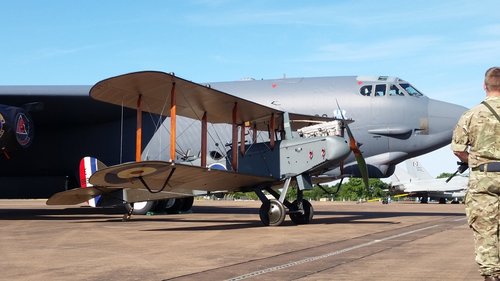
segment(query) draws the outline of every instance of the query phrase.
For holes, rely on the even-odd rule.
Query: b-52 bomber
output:
[[[58,193],[48,199],[47,204],[76,204],[99,197],[132,203],[153,200],[164,202],[171,198],[184,198],[199,194],[239,191],[254,191],[262,202],[259,214],[263,225],[280,225],[288,214],[295,224],[310,223],[314,213],[312,205],[303,198],[303,191],[312,188],[313,183],[329,181],[347,176],[362,176],[366,185],[368,177],[386,177],[393,173],[395,164],[411,157],[431,151],[450,142],[452,126],[465,108],[428,99],[404,80],[392,77],[347,77],[336,81],[317,79],[309,80],[309,83],[326,83],[325,89],[340,86],[352,96],[352,100],[333,100],[329,96],[320,101],[314,97],[326,93],[312,92],[307,95],[294,95],[292,89],[297,92],[310,85],[300,80],[289,80],[284,83],[272,83],[271,89],[280,88],[288,93],[268,103],[275,106],[270,107],[243,98],[244,90],[237,96],[229,95],[231,84],[200,85],[163,72],[146,71],[126,74],[100,81],[89,90],[93,99],[137,110],[136,145],[136,161],[114,165],[108,167],[94,158],[86,158],[82,163],[82,187]],[[185,153],[179,157],[178,148],[178,121],[183,120],[198,120],[199,154],[195,156]],[[228,123],[231,140],[222,154],[209,149],[209,126]],[[350,117],[355,115],[352,104],[358,99],[372,99],[370,111],[371,120],[353,130],[349,129]],[[142,143],[142,119],[144,111],[161,116],[161,125],[144,149]],[[295,99],[295,103],[302,101],[311,104],[310,111],[319,109],[325,112],[335,110],[334,116],[298,114],[279,108],[287,106],[285,99]],[[297,196],[292,203],[285,198],[292,180],[296,182]],[[267,83],[248,80],[254,94]],[[364,142],[358,142],[354,137],[359,130],[364,131]],[[258,132],[267,132],[265,141],[258,141]],[[392,120],[387,120],[386,108],[392,109]],[[408,105],[413,102],[412,110],[408,112]],[[194,138],[189,136],[187,142],[192,143]],[[126,217],[133,213],[133,206]],[[219,149],[221,143],[214,143]],[[351,87],[356,91],[349,93]]]

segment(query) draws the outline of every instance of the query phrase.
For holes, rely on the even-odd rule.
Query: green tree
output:
[[[362,179],[358,178],[351,178],[347,183],[343,185],[339,193],[338,197],[348,200],[369,199],[381,197],[385,196],[386,191],[389,187],[389,184],[385,183],[379,179],[369,179],[369,189],[365,188]]]
[[[347,182],[343,183],[339,191],[337,193],[337,185],[320,187],[316,185],[313,189],[304,191],[304,198],[310,200],[318,200],[321,198],[330,198],[338,200],[342,200],[343,199],[353,201],[360,199],[371,199],[386,196],[386,191],[390,186],[379,179],[369,179],[369,189],[365,188],[362,179],[358,178],[350,178]],[[254,192],[234,192],[231,196],[235,199],[245,198],[258,200],[258,198]],[[294,201],[297,197],[297,187],[296,183],[292,183],[288,191],[286,198],[290,201]]]
[[[436,177],[438,178],[448,178],[454,173],[448,173],[445,172],[441,173],[441,174]]]

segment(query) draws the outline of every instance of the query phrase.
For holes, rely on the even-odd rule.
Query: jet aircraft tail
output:
[[[434,179],[423,166],[416,157],[406,161],[406,163],[407,171],[410,177],[410,179],[417,180],[423,180]]]

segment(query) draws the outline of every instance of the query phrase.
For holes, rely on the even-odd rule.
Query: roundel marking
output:
[[[223,170],[223,171],[227,170],[226,167],[222,164],[218,163],[214,163],[210,165],[209,164],[209,168],[215,170]]]
[[[0,113],[0,137],[1,139],[5,131],[4,127],[5,121],[5,120],[4,116]]]
[[[24,113],[21,112],[16,115],[15,122],[15,127],[16,139],[19,144],[23,147],[27,147],[31,144],[33,137],[33,131],[31,119]]]

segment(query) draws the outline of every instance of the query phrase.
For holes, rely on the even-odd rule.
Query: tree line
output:
[[[321,186],[315,185],[312,190],[308,190],[304,191],[304,198],[310,200],[318,200],[321,198],[327,198],[331,200],[337,200],[356,201],[361,199],[365,199],[367,200],[375,198],[379,198],[387,196],[390,185],[378,179],[369,179],[369,189],[365,188],[362,179],[358,178],[351,178],[346,182],[344,182],[339,188],[338,184],[327,186]],[[258,200],[258,197],[252,192],[236,192],[229,195],[229,197],[236,199],[247,199]],[[292,183],[287,194],[287,199],[295,200],[297,194],[296,186]]]

